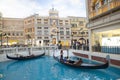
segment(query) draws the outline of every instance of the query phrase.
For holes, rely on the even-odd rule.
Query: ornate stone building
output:
[[[24,27],[23,23],[23,19],[19,18],[7,18],[3,17],[2,22],[2,28],[3,34],[6,34],[4,35],[2,41],[3,39],[3,45],[7,45],[20,44],[24,44],[24,32],[23,27]]]
[[[0,34],[2,31],[2,13],[0,13]]]
[[[81,43],[79,44],[88,45],[89,42],[88,37],[88,31],[86,27],[86,18],[84,17],[79,17],[69,16],[71,27],[71,36],[73,41],[77,41]]]
[[[59,40],[61,42],[63,46],[71,46],[71,42],[74,40],[81,41],[80,39],[84,38],[86,40],[82,42],[88,44],[88,39],[87,37],[88,33],[86,27],[85,29],[86,19],[83,17],[73,17],[75,16],[67,17],[59,17],[59,12],[55,9],[53,8],[49,10],[49,16],[40,16],[37,14],[32,15],[25,18],[10,18],[0,17],[0,21],[2,22],[1,27],[3,29],[1,29],[7,36],[8,37],[3,37],[3,43],[4,45],[9,44],[7,45],[19,44],[23,44],[35,46],[39,46],[54,45],[58,44]]]
[[[54,45],[58,43],[58,41],[61,41],[62,45],[65,46],[70,46],[71,42],[71,27],[69,18],[60,18],[59,15],[58,11],[53,8],[49,10],[49,16],[40,16],[37,14],[31,16],[24,19],[24,26],[25,36],[26,37],[25,40],[27,45],[28,41],[28,35],[30,35],[29,43],[30,41],[30,43],[35,45],[37,46],[52,45],[52,44]]]
[[[36,40],[37,32],[36,34],[37,26],[37,19],[38,15],[36,14],[34,15],[32,15],[28,17],[24,18],[24,32],[25,44],[28,45],[34,45],[32,46],[36,45]]]
[[[0,43],[2,46],[2,13],[0,13]]]

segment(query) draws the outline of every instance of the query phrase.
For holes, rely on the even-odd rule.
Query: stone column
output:
[[[89,55],[89,59],[91,59],[92,47],[92,33],[91,29],[88,30],[89,34],[89,51],[90,51]]]

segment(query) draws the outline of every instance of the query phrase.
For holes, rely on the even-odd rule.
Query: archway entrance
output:
[[[79,40],[81,44],[82,45],[86,45],[86,40],[84,38],[80,38]]]

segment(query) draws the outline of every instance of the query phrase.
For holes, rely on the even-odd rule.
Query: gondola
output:
[[[45,53],[37,55],[35,55],[31,54],[33,55],[25,56],[13,57],[6,54],[6,56],[8,59],[19,60],[24,60],[33,59],[41,57],[45,55]]]
[[[72,63],[67,63],[62,60],[59,59],[59,57],[55,57],[53,54],[54,59],[59,62],[68,66],[75,67],[76,68],[89,69],[104,69],[109,67],[109,60],[105,61],[107,62],[103,64],[96,64],[84,63],[84,62],[80,65],[75,65]],[[73,61],[71,60],[71,62],[75,62]]]

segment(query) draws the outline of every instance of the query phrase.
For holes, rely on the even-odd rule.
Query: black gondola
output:
[[[37,55],[35,55],[31,54],[33,55],[26,56],[22,56],[16,57],[8,56],[6,53],[6,57],[9,59],[18,60],[24,60],[33,59],[41,57],[45,55],[45,53]]]
[[[88,69],[103,69],[108,68],[109,64],[109,60],[107,60],[105,64],[93,64],[87,63],[83,63],[80,65],[75,65],[71,63],[67,63],[62,60],[60,60],[57,56],[56,58],[53,54],[54,59],[59,62],[66,65],[77,68]],[[72,60],[71,61],[72,63]]]

